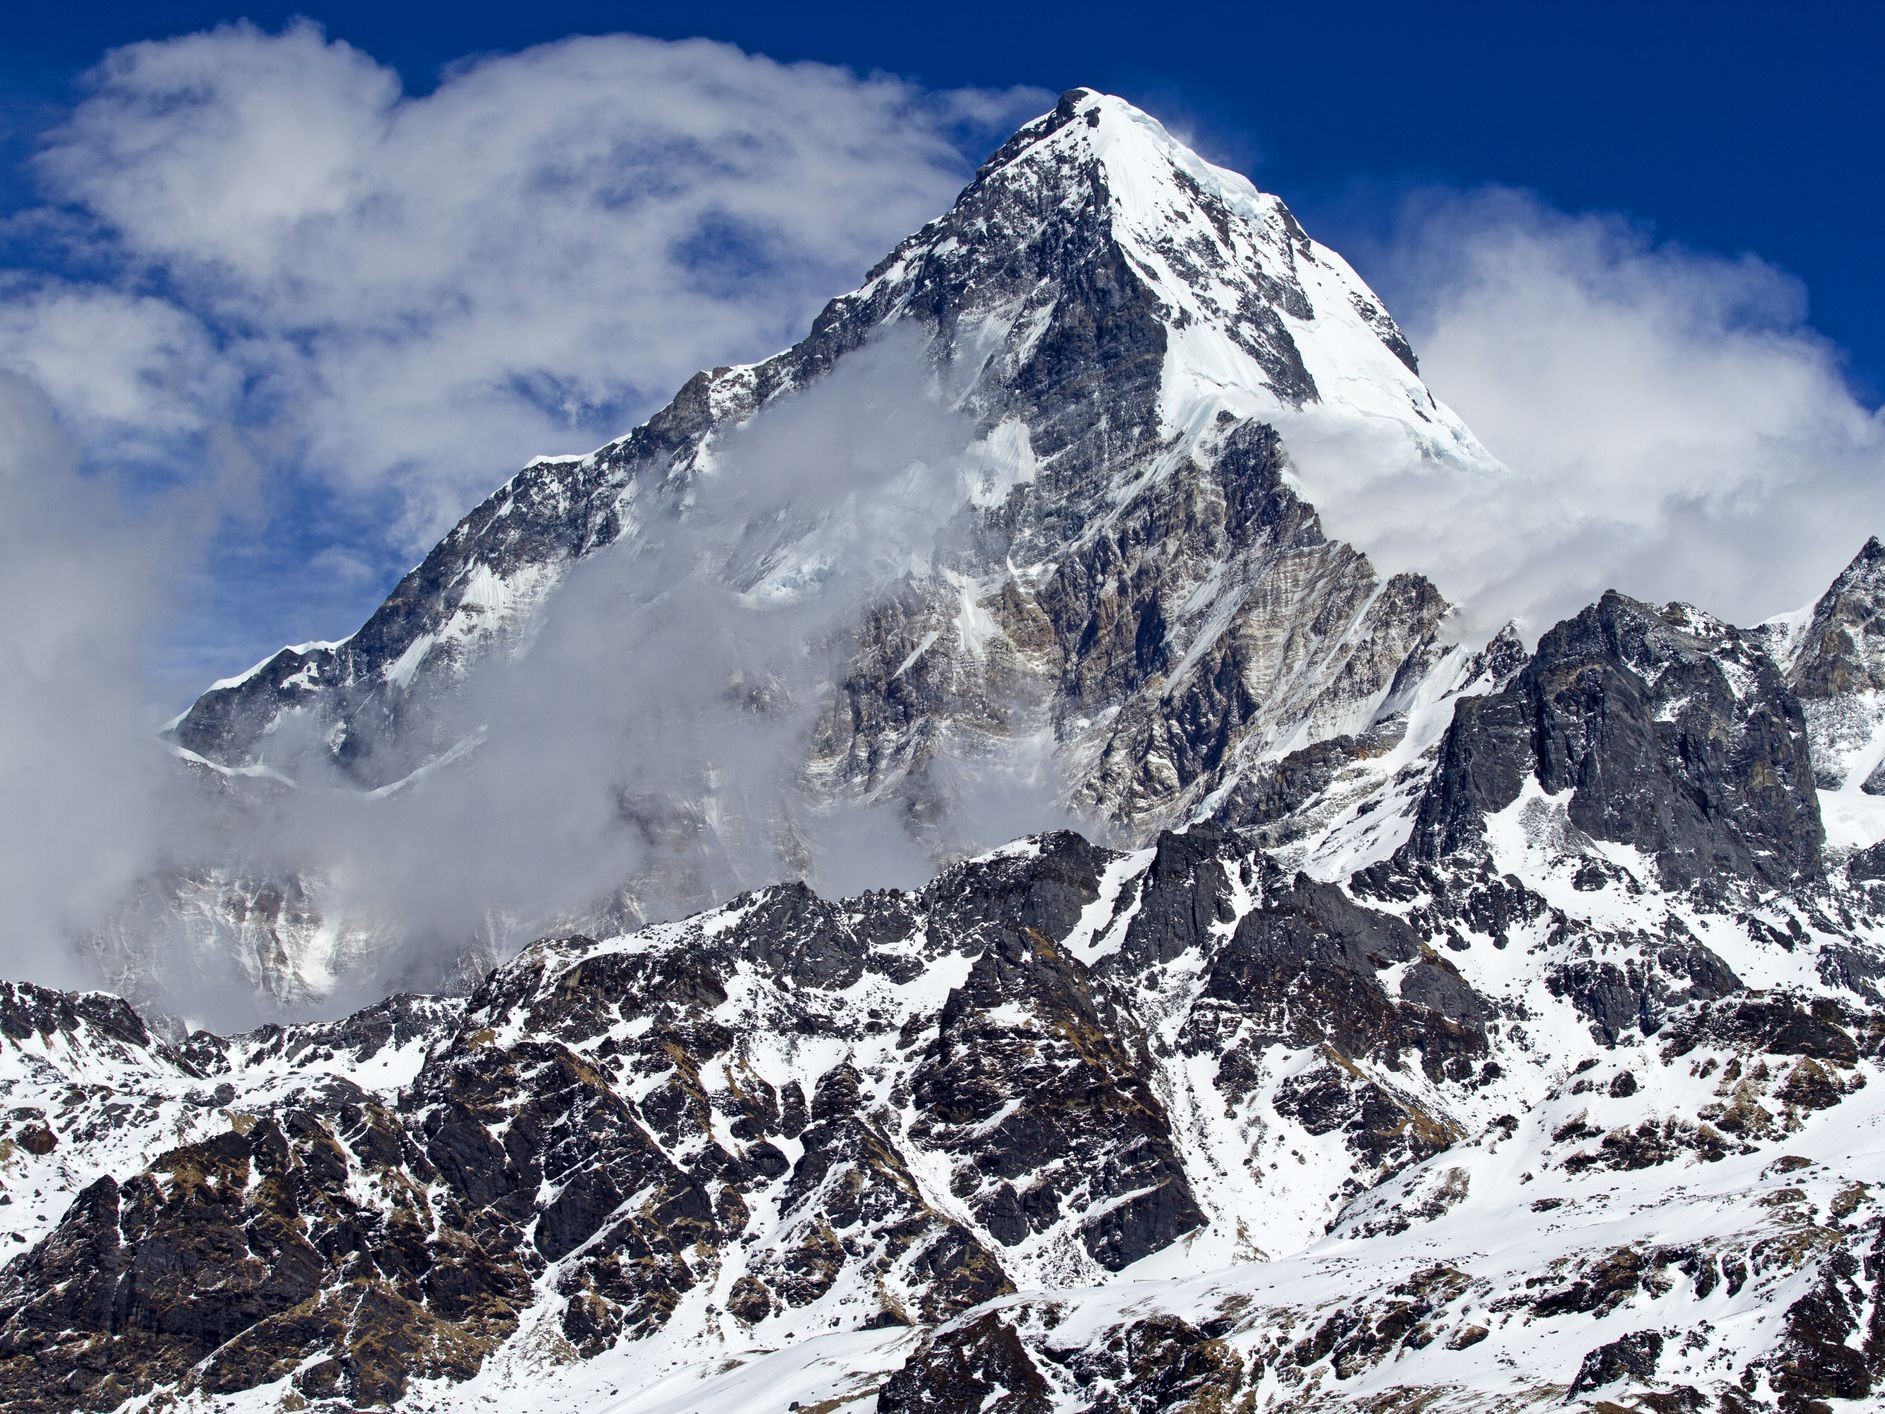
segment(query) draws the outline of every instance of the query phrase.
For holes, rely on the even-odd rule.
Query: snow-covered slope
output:
[[[7,1197],[34,1195],[19,1254],[0,1274],[0,1396],[16,1407],[270,1409],[326,1400],[420,1408],[772,1409],[839,1401],[877,1410],[1583,1408],[1862,1408],[1885,1373],[1885,1222],[1875,1190],[1885,1076],[1885,895],[1867,854],[1828,864],[1800,703],[1755,638],[1684,605],[1648,606],[1613,594],[1540,638],[1451,668],[1452,718],[1415,763],[1375,780],[1376,811],[1402,811],[1400,842],[1338,882],[1286,867],[1256,829],[1201,824],[1122,853],[1065,833],[1031,837],[952,868],[921,890],[826,901],[802,885],[774,886],[671,925],[536,942],[458,1003],[403,999],[344,1023],[161,1046],[122,1003],[15,988],[6,1007]]]
[[[1664,892],[1649,862],[1580,835],[1535,789],[1488,829],[1491,873],[1440,899],[1429,875],[1390,870],[1349,891],[1281,874],[1241,841],[1192,834],[1128,856],[1049,836],[957,869],[920,894],[826,903],[790,888],[626,938],[549,940],[494,974],[469,1002],[419,1016],[418,1045],[358,1040],[362,1019],[320,1035],[113,1047],[108,1079],[88,1059],[103,1043],[33,1021],[9,1044],[10,1192],[56,1194],[21,1230],[30,1249],[0,1277],[0,1379],[11,1408],[62,1408],[177,1387],[192,1408],[271,1408],[301,1397],[445,1408],[771,1409],[875,1392],[877,1409],[1156,1409],[1251,1395],[1254,1408],[1376,1407],[1386,1393],[1448,1409],[1692,1387],[1710,1402],[1747,1388],[1755,1408],[1818,1382],[1864,1392],[1873,1362],[1848,1340],[1871,1319],[1880,1090],[1875,989],[1828,982],[1828,958],[1879,957],[1869,903],[1849,885],[1733,919]],[[79,1352],[109,1336],[114,1360],[90,1367]],[[39,1017],[66,1002],[27,994]]]
[[[1873,537],[1816,603],[1761,625],[1757,632],[1803,702],[1830,844],[1842,849],[1863,849],[1885,839],[1885,695],[1885,547]]]

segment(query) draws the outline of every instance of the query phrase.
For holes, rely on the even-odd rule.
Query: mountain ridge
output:
[[[875,267],[859,290],[833,300],[817,318],[806,341],[772,360],[699,373],[649,422],[584,457],[537,457],[453,530],[427,560],[430,564],[447,545],[474,537],[521,503],[551,500],[580,513],[568,545],[579,555],[621,534],[620,508],[609,504],[589,512],[597,489],[613,490],[616,483],[600,468],[667,453],[673,456],[666,475],[685,475],[693,466],[689,450],[704,423],[756,409],[807,373],[814,377],[855,344],[857,321],[843,317],[855,305],[919,303],[926,298],[922,267],[952,254],[953,234],[936,234],[951,218],[943,218],[913,235]],[[1330,303],[1405,368],[1404,386],[1419,387],[1412,375],[1412,354],[1396,325],[1338,257],[1312,243],[1279,200],[1261,195],[1241,178],[1203,163],[1171,141],[1151,119],[1122,102],[1075,89],[1049,114],[1024,127],[979,172],[951,217],[962,213],[965,199],[996,177],[1008,177],[1008,186],[1026,185],[1032,168],[1048,164],[1055,135],[1081,132],[1080,105],[1092,98],[1089,116],[1107,112],[1137,140],[1117,143],[1131,158],[1108,167],[1105,153],[1076,153],[1077,176],[1059,181],[1103,180],[1125,168],[1128,179],[1163,157],[1172,175],[1163,185],[1183,184],[1206,213],[1195,220],[1225,231],[1233,213],[1225,195],[1241,197],[1239,213],[1262,223],[1272,259],[1293,266],[1298,248],[1351,288]],[[393,635],[399,607],[425,596],[436,573],[423,564],[411,572],[359,634],[336,642],[305,644],[283,650],[210,691],[172,725],[179,742],[220,765],[243,765],[249,743],[230,744],[226,716],[210,710],[217,694],[237,690],[266,673],[274,685],[301,684],[319,671],[311,660],[366,638],[363,649],[389,678],[409,678],[419,665],[405,660],[418,636]],[[1266,412],[1320,400],[1315,382],[1278,312],[1245,298],[1236,313],[1259,315],[1257,330],[1235,329],[1244,357],[1266,377],[1220,388],[1222,397],[1252,398]],[[1456,419],[1447,419],[1422,387],[1417,396],[1398,389],[1385,396],[1405,402],[1403,414],[1431,423],[1476,456],[1484,455]],[[1257,270],[1260,289],[1291,318],[1314,318],[1304,297],[1266,270]],[[575,467],[591,474],[596,484],[525,486],[525,479],[547,481],[547,471]],[[1158,282],[1161,292],[1206,281],[1204,272],[1187,263]],[[1174,424],[1195,418],[1176,392],[1161,384],[1160,393],[1173,403],[1159,414]],[[1135,214],[1170,216],[1173,211],[1142,195]],[[1346,380],[1373,392],[1380,370]],[[1152,242],[1139,235],[1127,258],[1144,258]],[[1172,255],[1186,254],[1184,246],[1167,235],[1160,240]],[[1209,174],[1217,190],[1207,192],[1192,173]],[[919,278],[907,294],[897,287],[914,270]],[[1205,324],[1180,309],[1180,325]],[[528,602],[536,588],[527,585],[514,598]],[[1379,394],[1368,401],[1368,411],[1378,413]],[[492,604],[501,620],[510,603]],[[1228,313],[1213,299],[1220,323]],[[969,223],[988,218],[971,209]],[[803,350],[796,364],[781,363]]]

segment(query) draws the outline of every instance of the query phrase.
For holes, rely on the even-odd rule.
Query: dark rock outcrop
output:
[[[1654,858],[1664,883],[1678,887],[1735,879],[1783,889],[1819,875],[1823,841],[1803,713],[1771,659],[1739,631],[1681,605],[1655,608],[1613,593],[1545,634],[1531,660],[1506,690],[1461,703],[1440,748],[1439,766],[1419,808],[1410,847],[1413,857],[1434,862],[1478,845],[1484,819],[1515,803],[1526,781],[1535,779],[1546,794],[1568,793],[1569,824],[1599,840],[1636,846]]]

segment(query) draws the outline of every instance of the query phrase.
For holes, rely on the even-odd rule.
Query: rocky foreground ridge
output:
[[[11,1408],[503,1408],[1004,1410],[1628,1408],[1817,1410],[1869,1406],[1885,1372],[1885,1214],[1877,1184],[1885,1138],[1885,903],[1876,851],[1829,848],[1817,808],[1807,714],[1758,633],[1611,594],[1510,662],[1479,664],[1486,688],[1460,701],[1412,798],[1390,779],[1358,817],[1401,810],[1403,843],[1340,882],[1314,879],[1247,828],[1201,825],[1122,854],[1065,832],[1031,838],[950,869],[922,890],[826,901],[800,884],[766,888],[684,921],[614,936],[542,939],[459,999],[400,997],[341,1022],[163,1042],[123,1002],[14,985],[0,992],[7,1204],[18,1251],[0,1275],[0,1399]]]

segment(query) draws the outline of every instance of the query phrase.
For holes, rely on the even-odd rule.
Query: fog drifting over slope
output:
[[[66,922],[71,931],[96,921],[147,869],[217,867],[234,883],[307,879],[333,927],[367,926],[377,935],[375,955],[349,970],[318,1010],[337,1014],[400,989],[437,988],[471,948],[498,957],[555,928],[609,926],[610,917],[671,917],[780,879],[804,878],[829,895],[925,882],[943,860],[1072,820],[1058,804],[1062,784],[1027,741],[991,750],[978,740],[945,742],[934,774],[941,808],[914,830],[899,802],[830,797],[801,777],[807,739],[844,671],[850,631],[874,602],[946,567],[966,530],[970,492],[989,474],[969,421],[950,410],[917,329],[904,325],[849,355],[819,382],[783,396],[716,443],[711,463],[686,486],[645,485],[636,498],[637,530],[574,566],[518,653],[487,656],[441,704],[444,737],[464,745],[400,784],[368,795],[335,774],[316,723],[289,717],[267,743],[263,773],[238,779],[223,811],[207,806],[217,780],[203,768],[157,771],[159,749],[133,716],[85,734],[139,755],[123,786],[141,809],[117,815],[123,856]],[[153,962],[164,1004],[193,1020],[228,1028],[271,1014],[241,977],[176,934],[156,945],[130,938]],[[95,804],[114,787],[42,759],[34,790]],[[15,973],[52,975],[24,950],[4,960]],[[159,910],[132,928],[175,929],[174,917]],[[29,724],[39,740],[60,730],[51,712]],[[652,874],[658,883],[625,899],[616,891]],[[135,673],[114,661],[106,678],[129,684]],[[124,763],[94,751],[102,769],[126,773]]]
[[[171,797],[168,752],[154,737],[150,699],[145,694],[145,637],[163,610],[177,563],[187,558],[192,544],[174,502],[144,502],[133,511],[110,483],[85,479],[44,395],[22,378],[0,371],[0,605],[0,843],[0,972],[72,987],[88,980],[66,942],[119,900],[175,832],[191,833],[188,805]]]
[[[919,883],[933,873],[938,852],[990,844],[1057,821],[1054,782],[1003,759],[961,761],[956,806],[927,849],[911,838],[894,805],[814,804],[798,774],[806,739],[842,671],[846,632],[869,605],[911,573],[922,577],[947,560],[975,469],[969,424],[946,408],[915,331],[897,331],[844,359],[825,380],[783,398],[716,445],[712,466],[691,484],[678,511],[647,487],[636,532],[574,567],[521,657],[488,657],[447,704],[448,737],[478,743],[466,756],[376,800],[316,775],[327,754],[271,743],[269,762],[302,783],[273,814],[284,858],[315,863],[342,880],[362,910],[457,947],[495,914],[534,919],[605,893],[671,850],[680,868],[677,828],[706,859],[696,905],[777,879],[803,876],[829,892]]]

